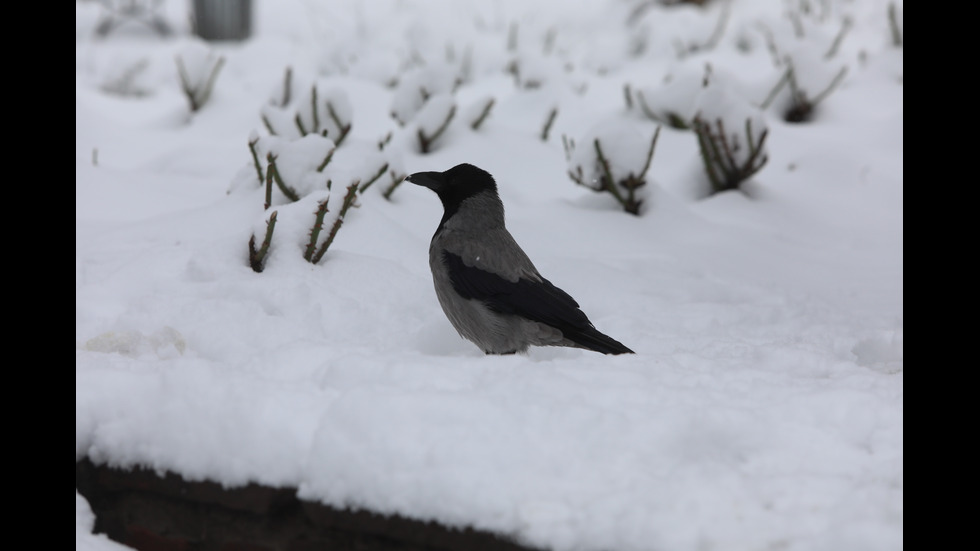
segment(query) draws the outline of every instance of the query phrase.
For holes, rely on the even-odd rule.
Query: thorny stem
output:
[[[311,262],[312,256],[316,249],[316,244],[318,240],[320,232],[322,229],[323,219],[328,211],[327,204],[328,206],[329,197],[322,201],[318,202],[318,206],[315,212],[315,220],[310,232],[310,238],[304,253],[304,259]]]
[[[266,233],[262,244],[258,250],[255,249],[255,237],[253,233],[249,241],[249,259],[250,265],[255,272],[261,273],[264,268],[264,260],[270,246],[273,233],[276,222],[277,215],[277,211],[273,211],[267,223]]]
[[[300,198],[297,193],[283,182],[277,168],[275,163],[276,157],[270,153],[267,157],[268,163],[269,163],[268,170],[277,185],[286,197],[292,201],[296,201]]]
[[[312,263],[317,264],[325,253],[331,244],[344,220],[345,215],[354,202],[359,185],[359,181],[355,181],[348,187],[338,216],[331,228],[330,232],[324,242],[320,247],[312,258]]]

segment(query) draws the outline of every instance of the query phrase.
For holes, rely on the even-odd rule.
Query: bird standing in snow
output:
[[[473,342],[487,354],[524,353],[531,345],[577,347],[608,354],[634,353],[628,347],[595,329],[574,299],[542,276],[505,227],[504,210],[493,177],[484,170],[469,164],[461,164],[443,172],[417,172],[405,180],[435,191],[444,205],[444,214],[430,243],[429,258],[437,297],[446,315],[461,336]]]

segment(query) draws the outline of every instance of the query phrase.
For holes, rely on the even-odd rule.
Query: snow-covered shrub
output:
[[[648,143],[640,131],[628,122],[608,122],[595,126],[581,141],[583,146],[576,146],[575,141],[563,136],[569,177],[577,184],[582,185],[596,192],[606,192],[614,196],[626,212],[638,215],[643,202],[642,188],[646,185],[646,173],[650,166],[661,127],[659,126]]]
[[[336,149],[334,141],[314,133],[291,141],[275,136],[254,139],[249,141],[254,159],[265,158],[268,163],[263,175],[259,162],[256,167],[266,187],[266,208],[273,203],[273,183],[283,196],[290,201],[296,201],[315,190],[325,187],[327,179],[323,172],[332,159]],[[264,155],[256,152],[263,149]]]
[[[183,46],[175,57],[181,88],[189,102],[191,110],[196,112],[209,100],[217,77],[225,61],[224,57],[216,55],[203,41],[194,40]]]
[[[448,94],[438,94],[428,99],[422,109],[416,114],[414,122],[420,153],[429,153],[432,149],[434,144],[445,132],[456,113],[456,104],[454,98]]]
[[[291,68],[287,67],[281,91],[265,105],[261,109],[262,120],[270,134],[288,137],[298,137],[314,134],[329,137],[338,147],[344,142],[352,127],[352,107],[346,92],[338,87],[321,91],[315,83],[308,86],[305,93],[294,101],[292,92],[295,87],[293,81]]]
[[[847,72],[847,66],[842,66],[833,77],[828,77],[825,71],[812,70],[800,72],[797,68],[798,62],[788,55],[784,60],[785,69],[782,75],[762,105],[763,110],[778,102],[783,119],[788,122],[806,122],[812,119],[816,106],[828,97],[833,90],[840,84]],[[818,84],[813,77],[818,75],[822,76],[822,83]],[[802,53],[796,59],[810,57]],[[808,62],[806,66],[812,68],[817,66]],[[821,90],[815,93],[808,92],[808,90]],[[807,84],[803,83],[805,75]]]
[[[421,68],[408,71],[400,78],[393,95],[390,114],[400,126],[405,126],[415,118],[432,97],[439,95],[452,95],[462,82],[462,78],[458,72],[458,68],[451,64]]]
[[[520,89],[531,90],[540,88],[551,82],[560,80],[563,69],[564,62],[557,57],[529,52],[523,52],[513,57],[506,70],[512,74],[516,86]]]
[[[343,143],[351,129],[352,123],[352,108],[346,92],[339,88],[327,89],[320,95],[316,86],[313,86],[307,94],[296,105],[296,125],[301,134],[319,134],[330,137],[338,147]]]
[[[713,193],[736,189],[760,170],[768,160],[764,144],[769,131],[761,112],[724,81],[711,76],[711,80],[699,96],[699,109],[693,120],[692,126],[697,137],[701,156]]]
[[[661,124],[665,124],[676,129],[689,129],[696,110],[696,100],[704,83],[704,75],[690,71],[680,70],[665,76],[661,85],[638,88],[634,90],[628,87],[624,90],[628,107],[636,106],[644,116]]]
[[[267,254],[273,245],[273,236],[278,223],[287,227],[285,240],[298,241],[296,226],[310,228],[302,257],[313,264],[319,262],[333,241],[348,211],[354,204],[359,194],[387,172],[389,166],[381,152],[368,145],[360,152],[356,144],[344,149],[355,154],[335,158],[336,145],[329,139],[317,134],[309,134],[295,140],[287,140],[278,136],[257,137],[254,133],[248,144],[259,180],[265,184],[264,205],[266,213],[263,219],[265,229],[253,232],[248,245],[250,267],[258,273],[264,269]],[[333,185],[334,180],[351,182],[345,187]],[[321,234],[325,227],[330,228],[322,239]],[[257,235],[265,235],[257,246]],[[279,205],[279,209],[270,211],[272,205]],[[267,160],[263,169],[262,158]]]
[[[768,48],[779,73],[775,84],[761,105],[764,110],[775,104],[786,122],[805,122],[811,120],[817,105],[827,98],[842,81],[848,70],[846,65],[837,64],[835,58],[852,23],[848,17],[842,17],[839,27],[827,28],[833,25],[826,11],[817,16],[809,12],[801,13],[790,11],[787,16],[788,23],[771,29],[764,25],[759,27],[765,36]]]
[[[291,204],[283,205],[272,211],[266,210],[259,224],[254,228],[248,244],[249,263],[254,271],[260,272],[264,270],[268,253],[279,245],[286,250],[293,249],[299,250],[306,261],[315,264],[321,260],[332,243],[344,221],[347,212],[354,204],[358,195],[359,181],[353,181],[344,188],[338,185],[335,190],[328,180],[327,188],[314,192]],[[257,245],[257,235],[263,235],[261,244]],[[276,233],[277,225],[284,226]],[[280,210],[283,214],[280,222]],[[326,235],[322,232],[327,229]]]

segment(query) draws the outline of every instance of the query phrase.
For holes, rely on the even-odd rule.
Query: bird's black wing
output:
[[[493,273],[465,264],[460,256],[443,250],[443,256],[454,290],[464,298],[481,300],[492,311],[502,314],[518,315],[559,329],[566,338],[582,346],[604,353],[632,353],[627,347],[596,330],[586,315],[571,296],[542,277],[540,282],[522,278],[512,282]]]

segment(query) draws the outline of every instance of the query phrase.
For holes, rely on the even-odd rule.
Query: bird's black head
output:
[[[418,172],[407,177],[406,181],[428,188],[437,193],[446,209],[456,209],[463,200],[483,192],[489,192],[496,194],[497,189],[493,177],[487,172],[471,164],[463,163],[443,172]]]

